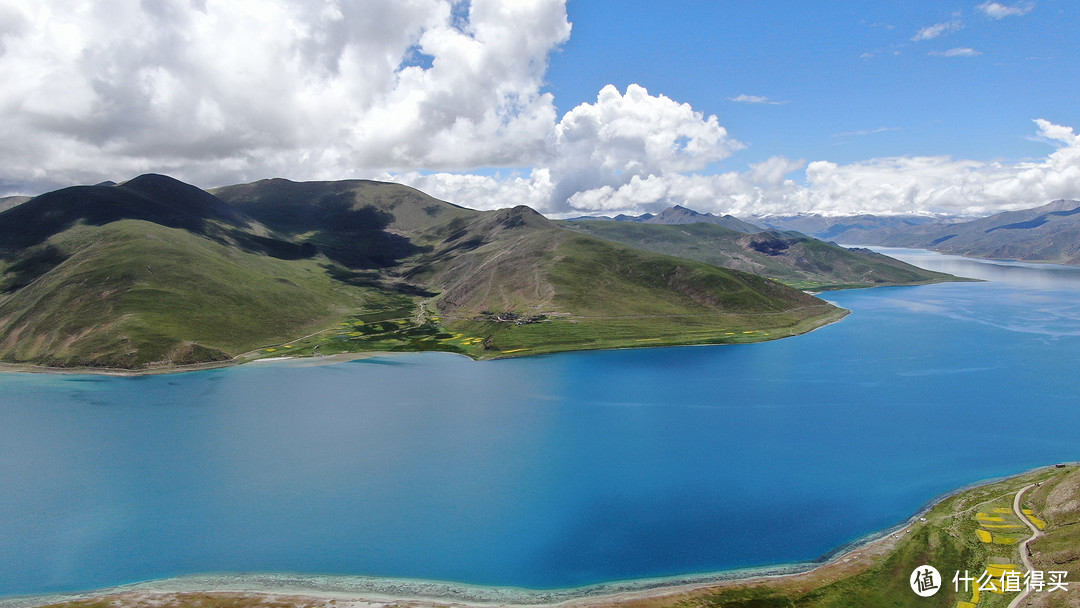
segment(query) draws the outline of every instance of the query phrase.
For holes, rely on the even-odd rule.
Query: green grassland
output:
[[[767,231],[755,234],[746,234],[708,223],[668,225],[595,220],[559,222],[562,227],[638,248],[765,276],[799,289],[820,291],[834,289],[860,288],[887,285],[913,285],[958,279],[947,274],[928,271],[865,249],[848,249],[794,232]]]

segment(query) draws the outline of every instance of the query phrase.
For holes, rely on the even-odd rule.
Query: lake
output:
[[[845,320],[800,337],[752,345],[585,352],[484,362],[438,353],[383,356],[332,365],[274,361],[211,371],[131,378],[18,374],[0,374],[0,596],[84,589],[197,573],[271,572],[399,577],[542,589],[804,562],[908,519],[929,501],[957,487],[1079,457],[1080,268],[986,262],[907,250],[887,250],[927,267],[990,281],[833,292],[823,297],[853,311]]]

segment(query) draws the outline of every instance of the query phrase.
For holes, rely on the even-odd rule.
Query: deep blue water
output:
[[[188,573],[242,571],[360,574],[546,588],[811,560],[857,538],[903,521],[936,496],[965,484],[1079,457],[1080,269],[976,262],[909,252],[924,264],[994,281],[825,293],[825,297],[853,311],[844,321],[800,337],[755,345],[588,352],[478,363],[447,354],[400,355],[325,366],[265,363],[215,371],[135,378],[0,374],[0,595],[92,588]]]

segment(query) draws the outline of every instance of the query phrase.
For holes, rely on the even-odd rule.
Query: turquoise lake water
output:
[[[755,345],[586,352],[477,363],[449,354],[408,354],[330,365],[264,363],[214,371],[133,378],[0,374],[0,596],[95,588],[149,579],[205,572],[287,572],[419,578],[542,589],[813,560],[864,535],[901,523],[932,499],[960,486],[1080,456],[1080,269],[973,261],[908,251],[897,253],[925,265],[991,281],[824,293],[824,297],[854,311],[841,322],[800,337]]]

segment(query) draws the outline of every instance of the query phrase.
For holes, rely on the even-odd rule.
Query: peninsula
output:
[[[165,176],[150,174],[126,182],[71,187],[16,202],[0,215],[0,363],[41,368],[145,372],[237,363],[267,357],[328,355],[368,351],[451,351],[479,359],[584,349],[755,342],[800,334],[842,318],[847,312],[772,278],[715,265],[716,260],[672,256],[566,228],[525,206],[482,212],[441,201],[403,185],[360,180],[298,183],[279,178],[207,191]],[[857,269],[866,284],[912,283],[953,278],[935,273],[877,275],[864,265]],[[852,257],[846,249],[824,255]]]

